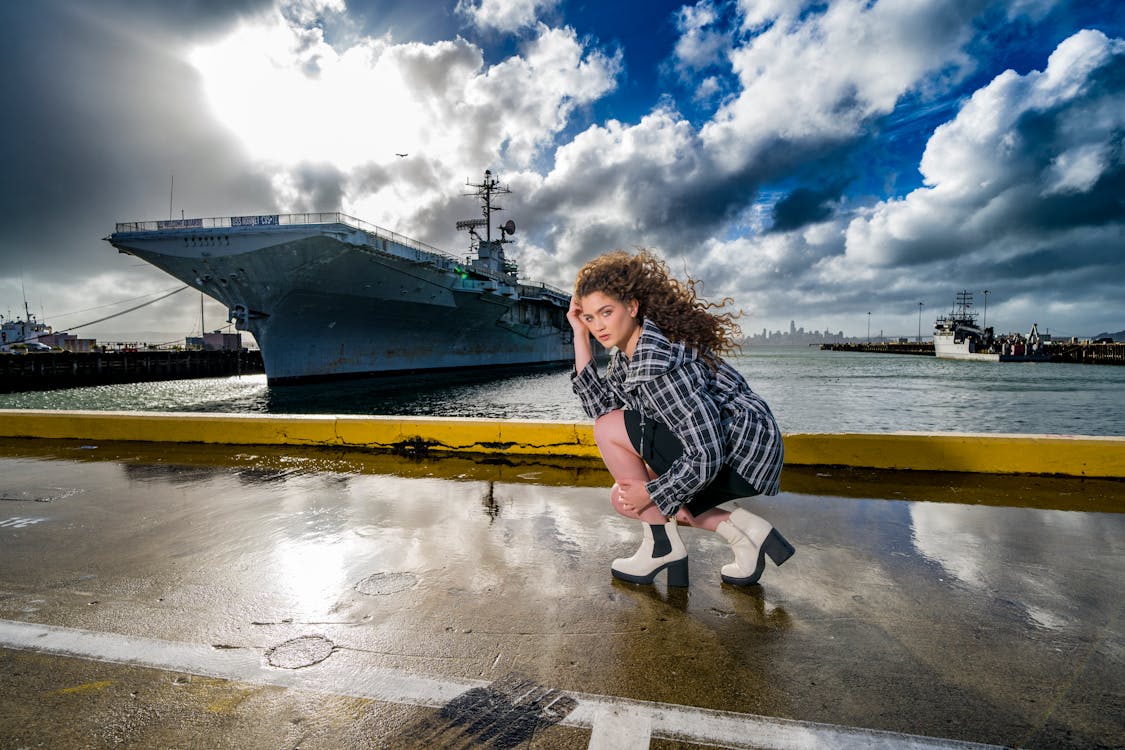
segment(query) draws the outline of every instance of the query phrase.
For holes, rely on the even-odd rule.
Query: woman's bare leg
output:
[[[596,419],[594,425],[594,437],[606,466],[616,482],[644,483],[656,477],[633,447],[626,430],[623,410],[614,410]],[[667,520],[655,505],[650,505],[639,514],[622,506],[619,496],[619,488],[616,483],[611,490],[611,502],[614,509],[622,516],[652,524],[663,524]]]
[[[680,520],[681,525],[686,525],[714,532],[717,529],[718,525],[729,518],[731,512],[717,508],[713,508],[703,513],[693,517],[690,522]]]
[[[634,448],[628,436],[624,421],[624,411],[614,410],[598,418],[594,424],[594,436],[604,462],[616,482],[646,482],[656,477]],[[615,483],[611,491],[611,502],[616,512],[625,517],[653,524],[665,523],[665,518],[655,505],[646,508],[639,514],[624,508],[620,503],[618,487]],[[712,531],[731,514],[727,511],[716,508],[707,511],[689,520],[681,518],[681,524]]]

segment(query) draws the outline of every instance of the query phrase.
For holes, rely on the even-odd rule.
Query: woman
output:
[[[678,534],[677,523],[719,533],[732,547],[736,561],[721,568],[722,581],[737,585],[756,584],[763,571],[765,554],[779,566],[793,554],[793,547],[765,520],[739,507],[730,512],[716,506],[735,498],[778,493],[783,457],[782,436],[766,403],[750,389],[743,377],[719,356],[733,349],[739,331],[733,315],[708,312],[717,306],[697,299],[693,279],[684,284],[670,277],[664,263],[643,249],[636,255],[615,251],[591,261],[579,271],[567,317],[574,331],[575,371],[572,384],[587,414],[594,419],[594,435],[605,464],[615,480],[609,499],[618,514],[642,521],[643,539],[634,556],[615,560],[610,569],[616,579],[649,584],[661,570],[668,569],[668,586],[688,586],[687,552]],[[605,376],[598,375],[591,348],[591,334],[607,349],[615,349]]]

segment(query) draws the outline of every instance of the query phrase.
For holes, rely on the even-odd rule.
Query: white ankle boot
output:
[[[735,554],[735,562],[723,566],[721,571],[722,581],[736,585],[751,585],[759,580],[764,569],[764,560],[767,553],[778,567],[794,554],[794,548],[768,521],[741,508],[736,508],[729,518],[718,525],[716,530],[731,546]]]
[[[665,524],[653,525],[642,522],[643,538],[639,548],[633,556],[628,558],[620,558],[613,561],[611,571],[614,578],[634,583],[651,584],[658,572],[668,569],[668,587],[688,587],[688,561],[686,549],[679,536],[676,519],[670,519]]]

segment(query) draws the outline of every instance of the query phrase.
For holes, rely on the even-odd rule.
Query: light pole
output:
[[[922,310],[924,306],[924,302],[918,302],[918,331],[917,342],[920,343],[921,341],[921,320]]]
[[[871,343],[870,328],[871,320],[870,315],[871,317],[871,313],[869,310],[867,313],[867,343],[869,344]]]
[[[987,328],[987,302],[990,291],[986,289],[981,291],[984,296],[983,319],[982,325],[982,329]]]

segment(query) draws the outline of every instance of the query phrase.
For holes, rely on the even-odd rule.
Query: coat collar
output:
[[[656,324],[646,318],[642,323],[642,329],[632,358],[627,360],[622,352],[618,354],[621,364],[626,367],[625,386],[629,388],[655,379],[680,366],[691,355],[683,344],[674,344],[664,335]]]

